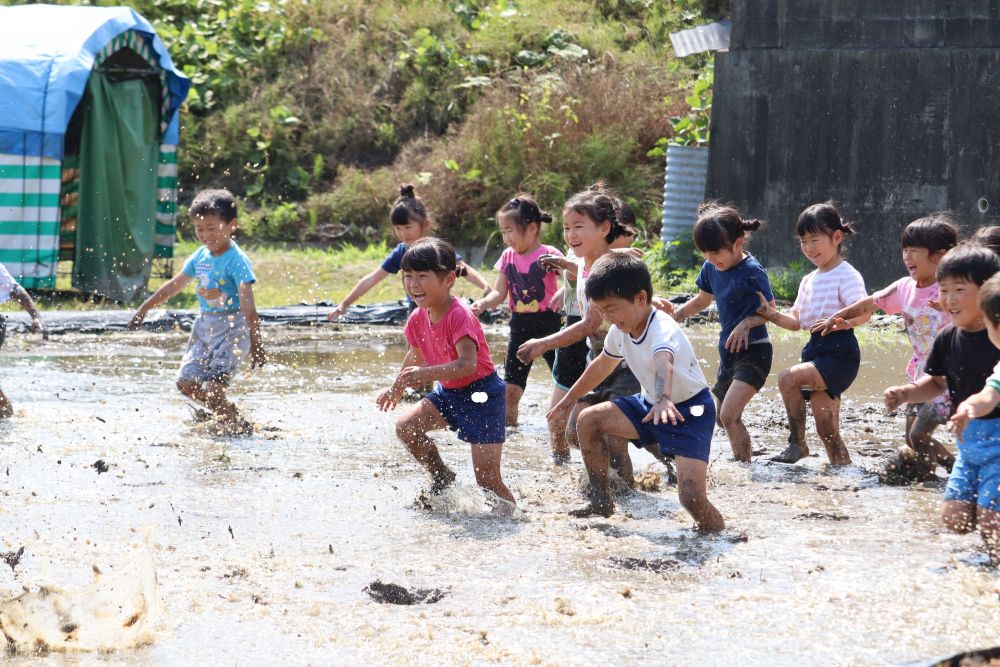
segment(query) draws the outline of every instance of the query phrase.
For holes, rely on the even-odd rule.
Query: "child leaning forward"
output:
[[[642,445],[657,445],[662,454],[675,456],[680,502],[695,520],[700,531],[713,532],[724,529],[724,519],[706,496],[707,465],[715,419],[715,406],[693,349],[677,323],[667,314],[651,307],[652,286],[649,271],[640,259],[615,252],[604,256],[595,263],[586,283],[586,297],[612,325],[607,335],[602,353],[591,364],[551,413],[568,412],[579,398],[595,387],[614,370],[622,359],[626,360],[640,382],[642,392],[588,407],[580,413],[577,423],[581,449],[590,482],[589,505],[573,512],[573,516],[610,515],[615,511],[608,487],[609,450],[606,436],[616,436]]]
[[[250,354],[252,367],[263,365],[266,360],[253,293],[256,280],[250,260],[231,238],[237,227],[237,204],[232,194],[226,190],[207,190],[198,194],[189,209],[197,238],[203,245],[186,260],[180,273],[164,284],[139,307],[128,325],[130,329],[139,328],[150,309],[176,296],[193,278],[198,280],[197,296],[201,312],[194,323],[177,381],[177,387],[186,396],[208,407],[228,433],[252,433],[253,425],[240,417],[235,406],[226,397],[226,389],[245,356]]]
[[[417,307],[410,316],[404,329],[409,348],[401,370],[390,388],[379,395],[376,402],[382,411],[394,410],[407,387],[419,387],[436,380],[436,387],[396,422],[396,433],[411,453],[432,475],[432,493],[439,493],[455,481],[455,474],[442,460],[437,448],[427,435],[431,431],[446,428],[456,431],[459,438],[470,443],[476,480],[481,487],[512,504],[516,501],[502,480],[500,464],[505,433],[505,384],[496,374],[482,327],[471,310],[450,293],[455,281],[456,258],[454,249],[441,239],[425,238],[410,245],[401,262],[404,288]]]

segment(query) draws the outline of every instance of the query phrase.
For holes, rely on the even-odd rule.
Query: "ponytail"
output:
[[[707,201],[698,206],[698,219],[693,230],[693,241],[700,252],[717,252],[724,249],[732,249],[739,238],[746,238],[748,232],[757,231],[764,223],[759,219],[744,219],[735,207],[716,201]]]

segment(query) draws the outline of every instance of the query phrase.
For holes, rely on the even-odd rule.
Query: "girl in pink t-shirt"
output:
[[[391,387],[378,396],[377,403],[382,412],[395,409],[406,387],[422,387],[432,381],[438,383],[415,407],[396,421],[396,433],[412,454],[432,475],[431,493],[439,493],[454,481],[455,473],[443,462],[435,445],[426,435],[429,431],[447,428],[456,431],[459,438],[471,444],[473,463],[477,484],[513,504],[515,499],[502,480],[500,466],[505,430],[505,385],[496,374],[482,327],[474,314],[450,292],[455,280],[456,255],[453,248],[441,239],[427,238],[416,242],[408,248],[401,261],[404,288],[418,308],[410,315],[404,330],[409,349],[400,372]]]
[[[924,375],[924,366],[937,333],[949,323],[949,316],[937,308],[938,288],[935,275],[938,264],[947,251],[957,244],[957,227],[948,215],[937,213],[914,221],[907,225],[902,234],[902,258],[909,275],[898,280],[887,287],[838,311],[825,324],[822,335],[856,326],[855,318],[866,317],[878,309],[890,314],[901,314],[913,352],[907,368],[908,381],[915,382]],[[933,431],[948,420],[951,409],[946,393],[928,403],[908,404],[906,412],[906,442],[908,451],[901,451],[898,460],[890,464],[897,475],[908,469],[901,461],[918,460],[918,466],[912,471],[918,480],[933,478],[937,463],[950,469],[955,457],[943,445],[932,438]]]
[[[472,311],[477,314],[494,307],[507,298],[511,310],[510,331],[505,362],[506,402],[506,422],[508,426],[517,426],[519,403],[525,389],[532,362],[522,363],[515,354],[523,342],[557,333],[561,326],[561,315],[550,307],[551,298],[558,290],[558,272],[545,270],[538,262],[539,258],[546,255],[562,258],[563,254],[556,248],[540,243],[541,224],[553,221],[551,216],[543,211],[529,195],[519,194],[498,210],[496,217],[506,247],[495,266],[499,273],[494,289],[482,299],[472,304]],[[555,360],[555,349],[545,353],[544,358],[551,370]]]

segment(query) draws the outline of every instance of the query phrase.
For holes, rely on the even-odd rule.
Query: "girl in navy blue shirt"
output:
[[[755,313],[761,302],[756,292],[761,292],[772,305],[773,297],[766,272],[753,256],[744,250],[748,232],[756,230],[763,224],[758,220],[744,220],[735,208],[710,202],[699,207],[699,217],[693,229],[694,243],[706,260],[696,280],[700,294],[678,307],[663,299],[655,299],[655,305],[681,321],[702,311],[715,299],[722,328],[718,344],[720,364],[712,391],[717,403],[718,421],[725,429],[737,461],[750,462],[752,453],[751,439],[742,419],[744,408],[764,384],[771,368],[773,350],[763,318]]]

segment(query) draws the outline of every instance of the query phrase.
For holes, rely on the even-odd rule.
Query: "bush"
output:
[[[801,259],[792,261],[787,267],[773,267],[767,269],[772,291],[776,300],[795,301],[801,279],[813,269],[807,260]]]

